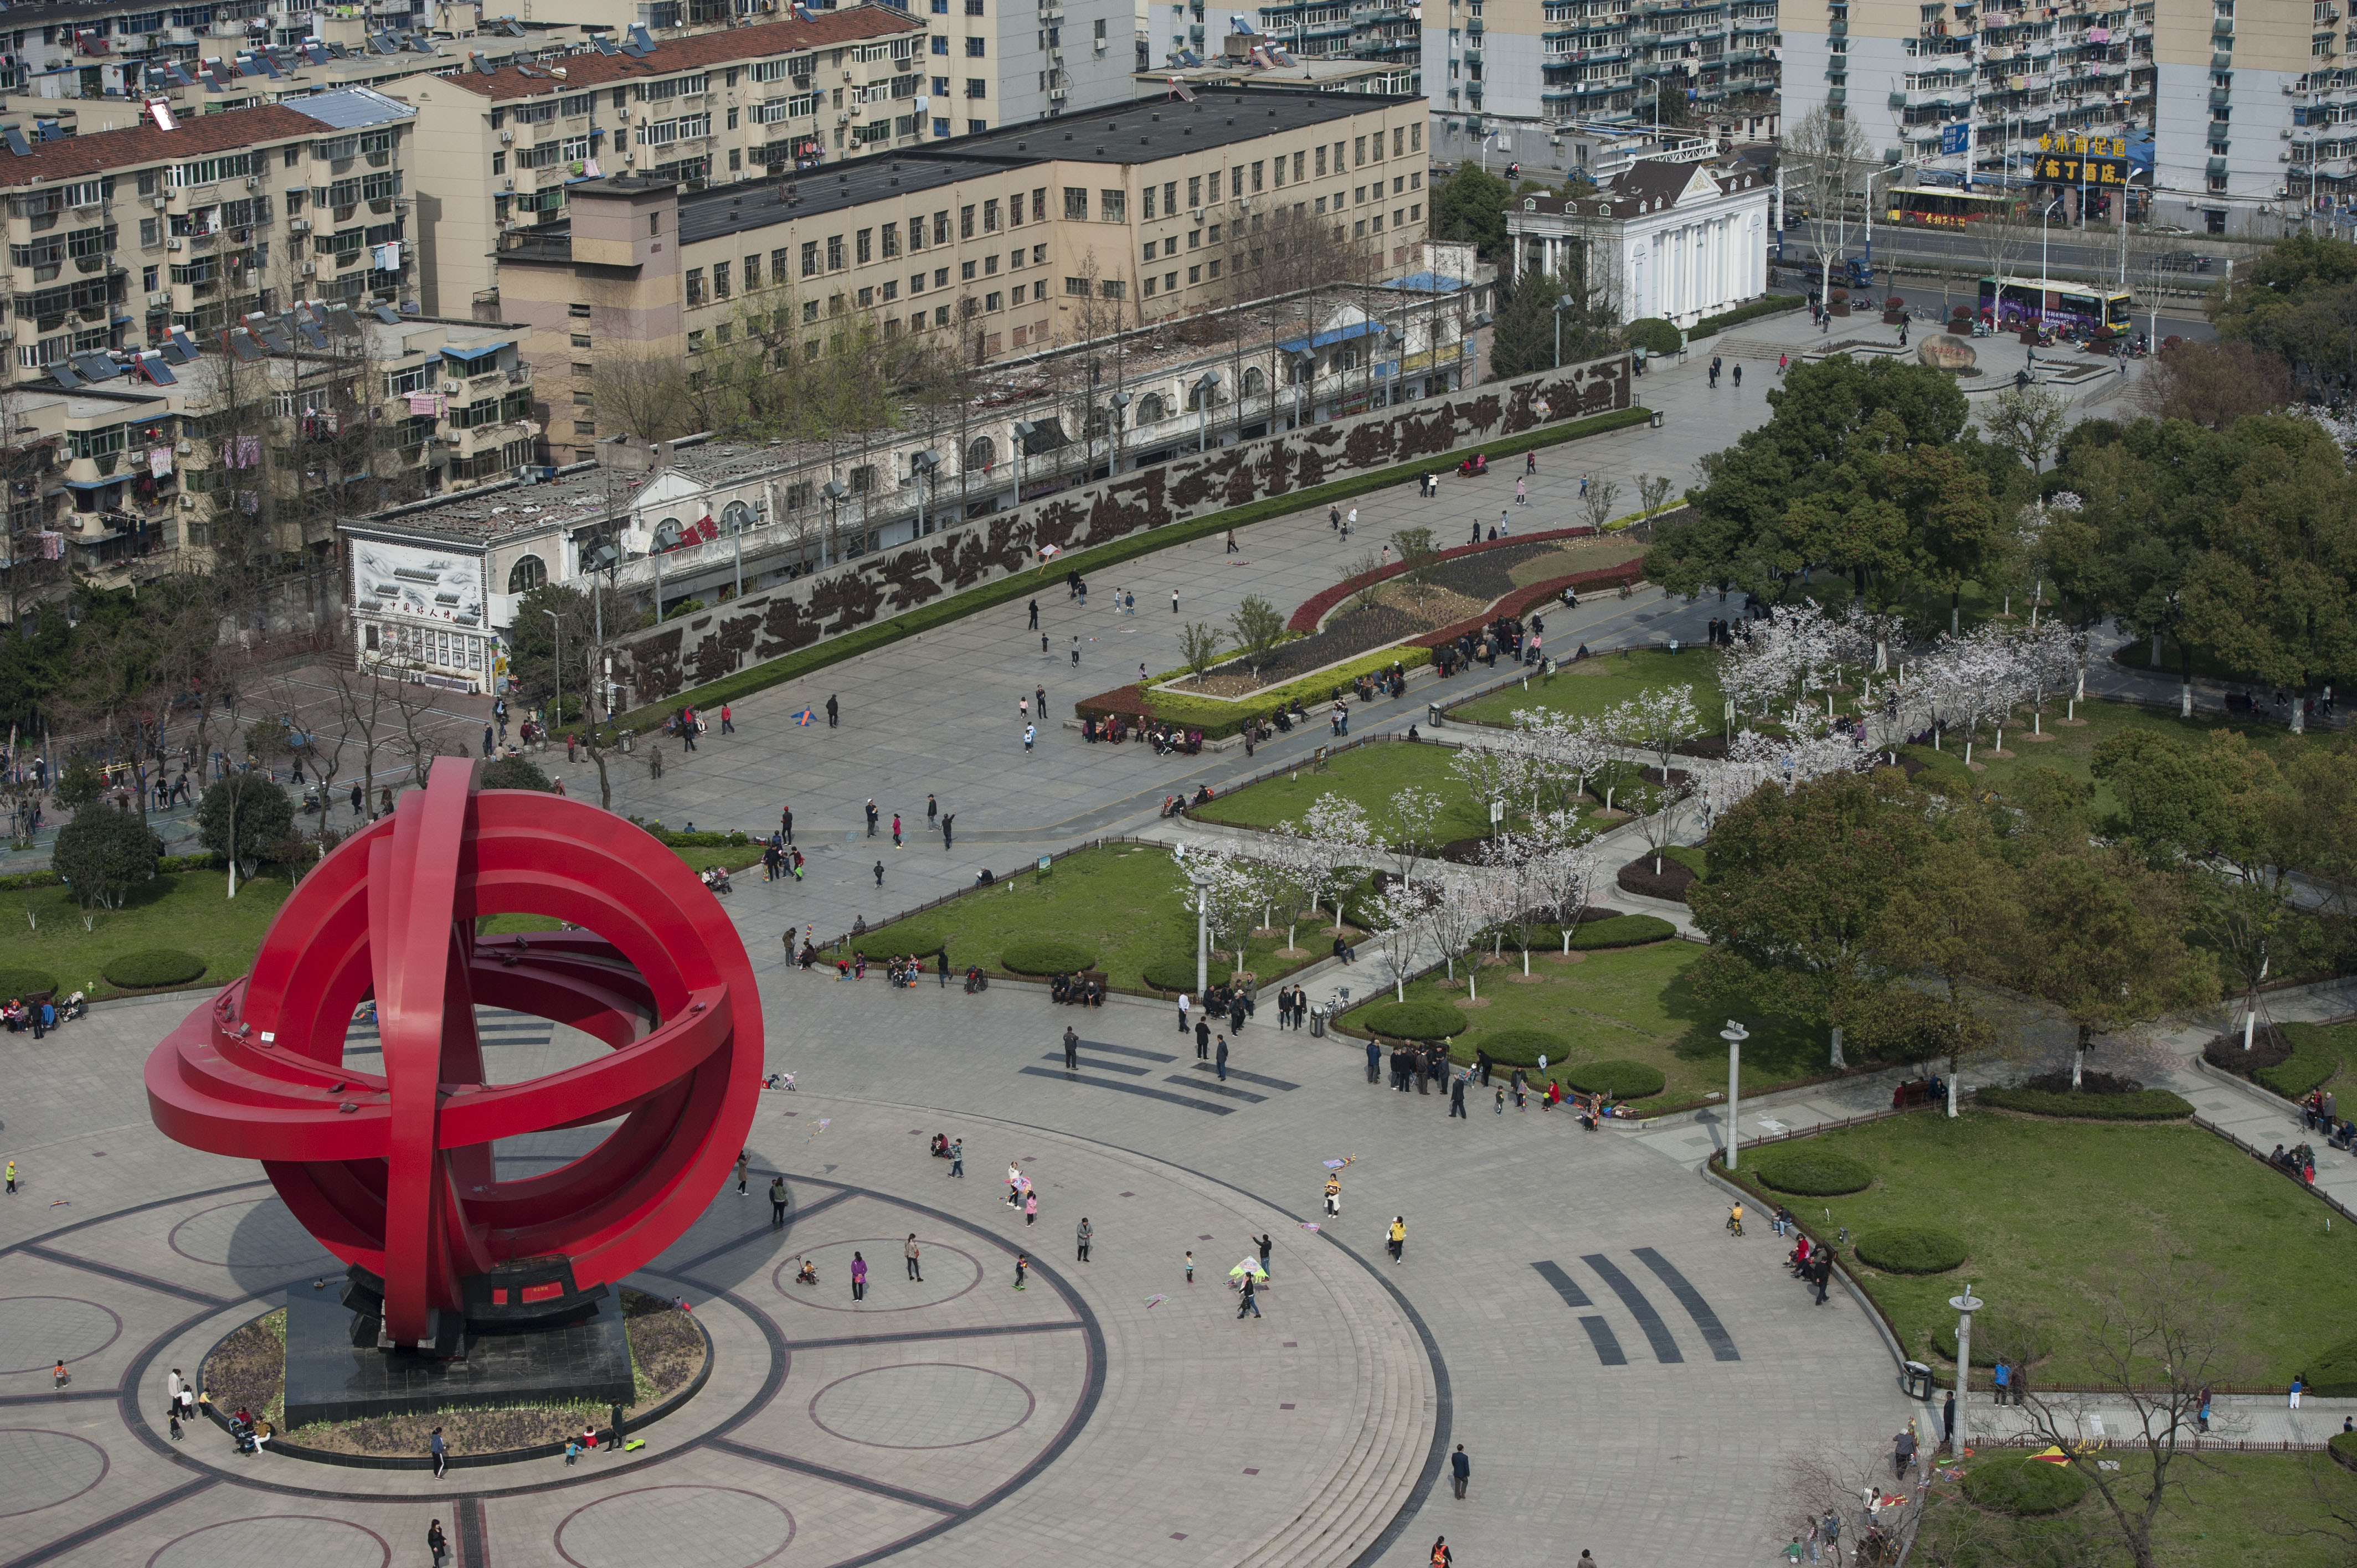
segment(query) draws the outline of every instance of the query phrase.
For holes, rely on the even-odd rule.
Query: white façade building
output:
[[[1771,182],[1754,169],[1650,160],[1637,163],[1598,190],[1581,196],[1530,195],[1512,200],[1507,210],[1511,275],[1560,273],[1584,252],[1607,278],[1617,274],[1625,321],[1657,317],[1687,327],[1766,293]]]

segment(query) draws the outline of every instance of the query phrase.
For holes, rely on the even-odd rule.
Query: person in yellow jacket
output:
[[[16,1163],[11,1159],[6,1162],[5,1174],[5,1192],[12,1195],[16,1192],[17,1174]]]
[[[1404,1218],[1396,1215],[1388,1230],[1388,1249],[1395,1262],[1403,1261],[1405,1231]]]

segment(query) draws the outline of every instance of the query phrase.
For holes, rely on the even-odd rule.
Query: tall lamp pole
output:
[[[1190,871],[1189,879],[1195,890],[1198,918],[1197,993],[1199,1003],[1208,989],[1208,894],[1211,879],[1202,874]]]
[[[1729,1053],[1728,1061],[1727,1114],[1726,1164],[1730,1174],[1736,1170],[1738,1160],[1738,1133],[1737,1119],[1738,1090],[1740,1045],[1749,1037],[1748,1031],[1738,1021],[1728,1020],[1726,1028],[1721,1031],[1721,1037],[1728,1042]]]
[[[565,718],[562,702],[562,662],[561,619],[555,611],[544,609],[543,614],[551,619],[555,641],[555,655],[554,664],[555,685],[555,714],[557,725],[562,725]]]
[[[1957,1369],[1955,1385],[1956,1418],[1951,1455],[1959,1458],[1969,1445],[1968,1392],[1972,1315],[1986,1305],[1984,1301],[1974,1296],[1968,1282],[1962,1294],[1950,1298],[1949,1305],[1959,1313],[1957,1337]]]
[[[941,459],[937,450],[927,448],[912,455],[910,458],[912,476],[918,482],[920,506],[919,536],[922,537],[931,532],[927,506],[928,492],[940,467]]]

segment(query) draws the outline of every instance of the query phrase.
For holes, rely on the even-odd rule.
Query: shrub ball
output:
[[[1082,972],[1094,967],[1097,954],[1075,942],[1049,939],[1028,938],[1008,942],[1000,952],[1000,963],[1010,972],[1028,975],[1048,975]]]
[[[1928,1228],[1891,1227],[1867,1231],[1857,1239],[1856,1249],[1859,1260],[1888,1273],[1927,1274],[1945,1273],[1962,1265],[1968,1253],[1964,1242],[1950,1233]]]
[[[159,987],[187,983],[201,977],[207,966],[204,959],[179,950],[152,949],[120,954],[104,961],[100,969],[108,983],[127,988]]]
[[[1763,1156],[1754,1168],[1760,1180],[1771,1188],[1790,1194],[1815,1197],[1844,1195],[1864,1190],[1872,1183],[1873,1169],[1861,1161],[1832,1151],[1793,1147]]]
[[[1422,1001],[1378,1004],[1354,1015],[1351,1021],[1358,1027],[1373,1035],[1426,1041],[1452,1038],[1468,1028],[1467,1017],[1459,1009],[1443,1003]]]

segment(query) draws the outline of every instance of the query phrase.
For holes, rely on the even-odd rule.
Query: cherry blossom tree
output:
[[[1427,927],[1444,961],[1448,977],[1453,980],[1456,959],[1467,955],[1491,923],[1488,882],[1482,868],[1475,867],[1450,880],[1437,895],[1426,916]],[[1478,985],[1469,964],[1469,996],[1478,996]]]
[[[1397,875],[1403,882],[1410,880],[1417,860],[1434,847],[1431,842],[1434,828],[1447,804],[1441,795],[1412,784],[1395,792],[1379,811],[1376,825],[1383,840],[1389,843]]]
[[[1446,896],[1446,889],[1400,879],[1391,883],[1373,899],[1372,916],[1381,931],[1377,953],[1383,970],[1394,983],[1396,1001],[1405,1001],[1405,982],[1417,971],[1415,956],[1421,936],[1420,929],[1437,901]]]
[[[1244,934],[1252,928],[1254,916],[1264,908],[1265,888],[1254,866],[1242,856],[1220,849],[1197,846],[1176,860],[1185,879],[1180,891],[1190,904],[1198,900],[1211,947],[1226,946],[1232,953],[1232,977],[1242,974],[1245,954]]]
[[[1740,714],[1781,720],[1811,693],[1827,682],[1847,647],[1844,625],[1826,616],[1812,600],[1780,608],[1773,618],[1749,622],[1748,634],[1720,654],[1719,685]]]
[[[1451,772],[1462,781],[1477,803],[1486,811],[1492,803],[1518,799],[1531,775],[1532,750],[1529,743],[1518,731],[1485,736],[1461,746],[1450,761]]]
[[[1665,784],[1677,746],[1699,735],[1702,728],[1693,700],[1693,688],[1689,683],[1674,687],[1648,688],[1609,712],[1602,720],[1605,730],[1621,745],[1650,756]]]
[[[1529,748],[1534,817],[1541,808],[1541,797],[1552,797],[1558,807],[1572,808],[1586,792],[1590,779],[1602,770],[1610,758],[1612,742],[1594,716],[1565,714],[1544,707],[1515,711],[1512,719]]]
[[[1301,869],[1313,885],[1312,909],[1321,898],[1329,898],[1334,906],[1334,935],[1340,937],[1342,924],[1340,892],[1355,880],[1355,871],[1372,858],[1375,834],[1364,811],[1356,801],[1329,791],[1320,796],[1304,814],[1298,836],[1310,847]]]
[[[1561,929],[1564,953],[1569,953],[1572,937],[1593,894],[1598,870],[1597,857],[1584,838],[1578,842],[1551,841],[1533,860],[1528,874],[1528,887],[1555,913]]]

